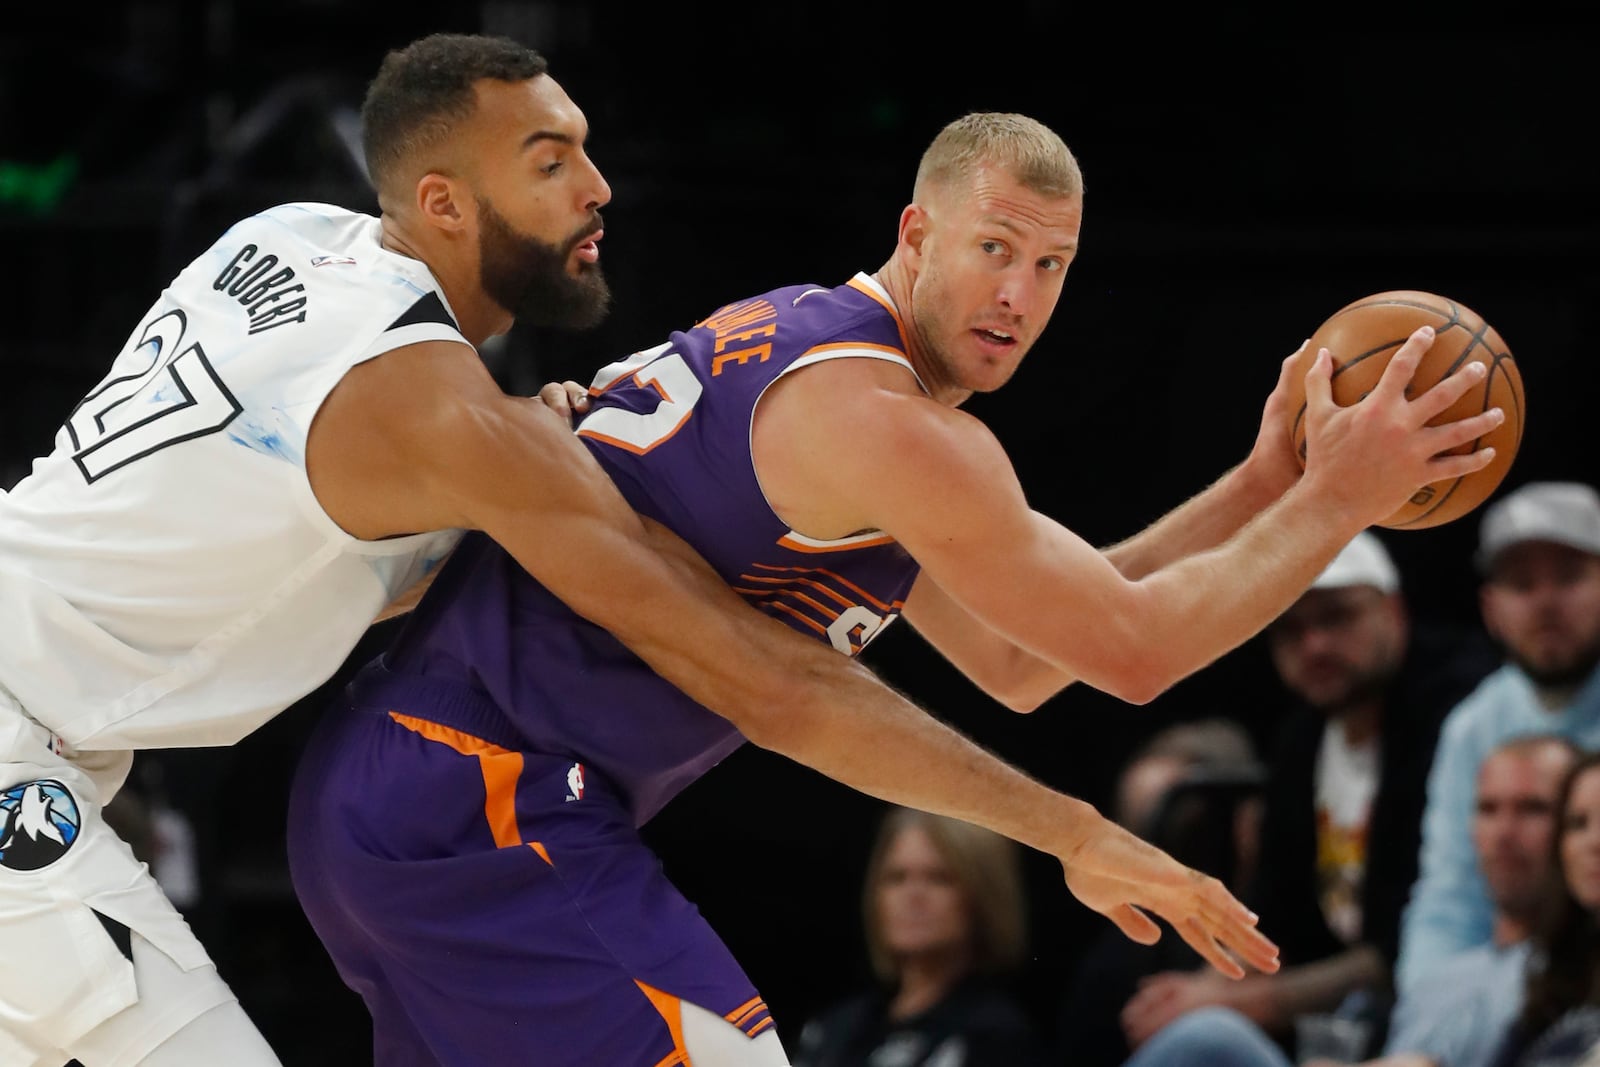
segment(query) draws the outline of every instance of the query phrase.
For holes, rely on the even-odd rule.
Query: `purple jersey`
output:
[[[876,531],[824,542],[797,534],[773,513],[758,483],[749,447],[753,413],[764,391],[782,375],[828,358],[874,358],[909,366],[902,324],[885,290],[863,273],[841,287],[791,286],[726,306],[666,342],[602,369],[591,386],[592,407],[577,430],[634,508],[685,537],[752,606],[853,656],[898,615],[919,568],[898,543]],[[390,673],[469,683],[484,691],[506,720],[491,731],[513,748],[569,757],[607,778],[626,799],[637,826],[744,741],[733,726],[659,677],[608,633],[576,615],[533,579],[500,547],[481,534],[462,541],[383,664]]]

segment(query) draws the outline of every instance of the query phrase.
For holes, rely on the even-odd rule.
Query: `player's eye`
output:
[[[564,160],[556,160],[540,168],[542,174],[549,176],[553,175],[564,166]]]
[[[1066,266],[1064,260],[1054,257],[1048,257],[1041,260],[1039,265],[1046,271],[1053,272],[1064,271]]]
[[[1003,255],[1007,253],[1007,249],[1004,243],[998,240],[990,239],[981,242],[980,247],[986,255]]]

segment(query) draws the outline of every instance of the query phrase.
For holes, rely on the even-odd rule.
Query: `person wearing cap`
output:
[[[1403,994],[1447,966],[1457,954],[1491,940],[1493,907],[1473,855],[1470,833],[1473,784],[1482,760],[1500,741],[1524,734],[1552,732],[1565,736],[1584,749],[1600,748],[1600,505],[1600,496],[1592,486],[1577,482],[1533,481],[1501,497],[1485,511],[1479,528],[1480,607],[1485,629],[1501,648],[1505,661],[1446,718],[1428,780],[1418,877],[1403,915],[1396,978]]]
[[[1523,1012],[1530,961],[1537,957],[1541,926],[1551,901],[1550,881],[1556,873],[1555,850],[1563,786],[1586,757],[1568,738],[1550,734],[1521,735],[1498,744],[1484,761],[1478,775],[1472,828],[1475,854],[1495,905],[1492,940],[1454,958],[1444,980],[1424,982],[1396,1002],[1380,1055],[1355,1067],[1495,1067],[1503,1049],[1518,1047],[1516,1025]],[[1296,1063],[1319,1067],[1341,1067],[1342,1061],[1308,1058],[1306,1049],[1295,1049],[1295,1058],[1257,1026],[1232,1009],[1217,1007],[1191,1012],[1145,1044],[1121,1067],[1292,1067]]]
[[[1270,749],[1257,878],[1246,898],[1281,946],[1282,971],[1227,984],[1213,982],[1199,970],[1158,975],[1146,982],[1121,1013],[1131,1049],[1187,1011],[1211,1005],[1233,1008],[1289,1048],[1297,1015],[1332,1011],[1358,992],[1372,1004],[1372,1040],[1380,1040],[1402,909],[1416,873],[1426,770],[1446,714],[1498,664],[1493,646],[1480,637],[1414,621],[1405,602],[1397,569],[1383,541],[1371,530],[1359,533],[1264,634],[1271,661],[1292,702]]]

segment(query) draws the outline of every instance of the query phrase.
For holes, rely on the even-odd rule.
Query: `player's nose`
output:
[[[1038,286],[1024,272],[1007,272],[1001,279],[995,295],[997,303],[1004,309],[1019,320],[1030,315],[1038,298]]]
[[[589,171],[588,180],[583,185],[585,199],[584,206],[586,210],[594,211],[608,204],[612,197],[611,187],[593,161],[585,156],[584,161]]]

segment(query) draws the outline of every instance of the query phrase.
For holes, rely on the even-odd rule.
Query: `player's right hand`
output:
[[[1306,375],[1307,480],[1315,480],[1321,490],[1368,526],[1394,515],[1424,485],[1460,477],[1486,467],[1494,458],[1494,448],[1486,447],[1458,455],[1445,453],[1478,439],[1503,422],[1504,414],[1498,407],[1436,427],[1426,425],[1484,380],[1485,367],[1479,362],[1468,362],[1415,398],[1406,395],[1416,368],[1435,338],[1431,326],[1417,329],[1388,362],[1375,388],[1358,403],[1342,407],[1332,397],[1333,358],[1327,349],[1321,349]]]
[[[590,403],[587,388],[574,381],[548,383],[540,389],[537,397],[558,414],[570,421],[578,415],[587,412]]]
[[[1275,973],[1280,967],[1278,947],[1257,928],[1258,917],[1235,898],[1219,880],[1189,867],[1109,821],[1064,861],[1066,883],[1074,895],[1087,906],[1112,920],[1127,937],[1141,944],[1153,944],[1161,937],[1161,928],[1149,915],[1160,916],[1200,955],[1225,976],[1236,979],[1245,977],[1244,963],[1263,973]]]
[[[1253,446],[1243,465],[1250,470],[1257,481],[1272,490],[1275,496],[1280,495],[1297,481],[1302,471],[1293,443],[1283,431],[1289,407],[1293,374],[1308,341],[1303,341],[1297,349],[1281,361],[1276,385],[1266,402]]]

